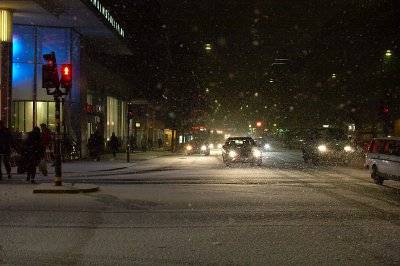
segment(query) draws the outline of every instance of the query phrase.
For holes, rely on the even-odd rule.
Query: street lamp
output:
[[[212,49],[212,45],[209,43],[208,43],[204,45],[204,49],[207,51],[213,50]]]

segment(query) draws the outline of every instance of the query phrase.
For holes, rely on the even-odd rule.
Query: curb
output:
[[[64,184],[61,186],[56,186],[53,184],[47,183],[43,183],[33,188],[33,193],[66,193],[70,194],[95,192],[99,191],[99,186],[88,184],[78,184],[70,183]]]

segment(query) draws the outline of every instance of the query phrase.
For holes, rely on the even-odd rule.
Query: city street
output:
[[[210,156],[198,155],[186,156],[164,152],[151,152],[133,155],[131,163],[126,163],[126,154],[119,154],[115,161],[106,156],[100,162],[84,161],[63,163],[63,182],[97,184],[100,188],[99,192],[80,194],[32,194],[35,185],[26,183],[23,175],[14,174],[12,180],[3,179],[0,184],[0,265],[172,265],[176,264],[287,265],[341,265],[345,264],[372,265],[400,265],[400,183],[386,180],[382,186],[374,184],[369,175],[369,171],[356,164],[350,166],[304,163],[299,151],[277,151],[263,153],[263,166],[235,165],[229,168],[224,165],[219,151],[212,151]],[[49,166],[50,174],[46,178],[38,174],[37,183],[54,181],[54,170]]]

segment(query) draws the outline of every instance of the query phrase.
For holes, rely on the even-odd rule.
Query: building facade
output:
[[[85,50],[96,50],[102,54],[115,53],[130,54],[129,50],[124,43],[124,30],[116,20],[110,15],[110,11],[97,0],[73,0],[69,1],[0,1],[0,109],[0,118],[16,133],[28,132],[42,123],[47,124],[51,130],[55,132],[55,104],[53,96],[47,94],[46,89],[42,88],[42,65],[48,63],[43,60],[43,55],[55,52],[57,65],[66,64],[72,64],[72,72],[73,84],[69,94],[64,97],[61,110],[62,124],[61,130],[67,143],[74,146],[83,157],[87,154],[86,144],[89,137],[96,129],[100,129],[104,137],[104,144],[113,132],[124,142],[127,138],[126,99],[110,92],[118,89],[112,89],[113,82],[102,88],[91,75],[90,60]],[[110,81],[116,79],[111,72],[105,71]]]

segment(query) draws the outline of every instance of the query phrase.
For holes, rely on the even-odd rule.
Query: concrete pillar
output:
[[[5,9],[0,9],[0,119],[4,121],[8,128],[11,126],[11,109],[12,75],[12,11]]]

